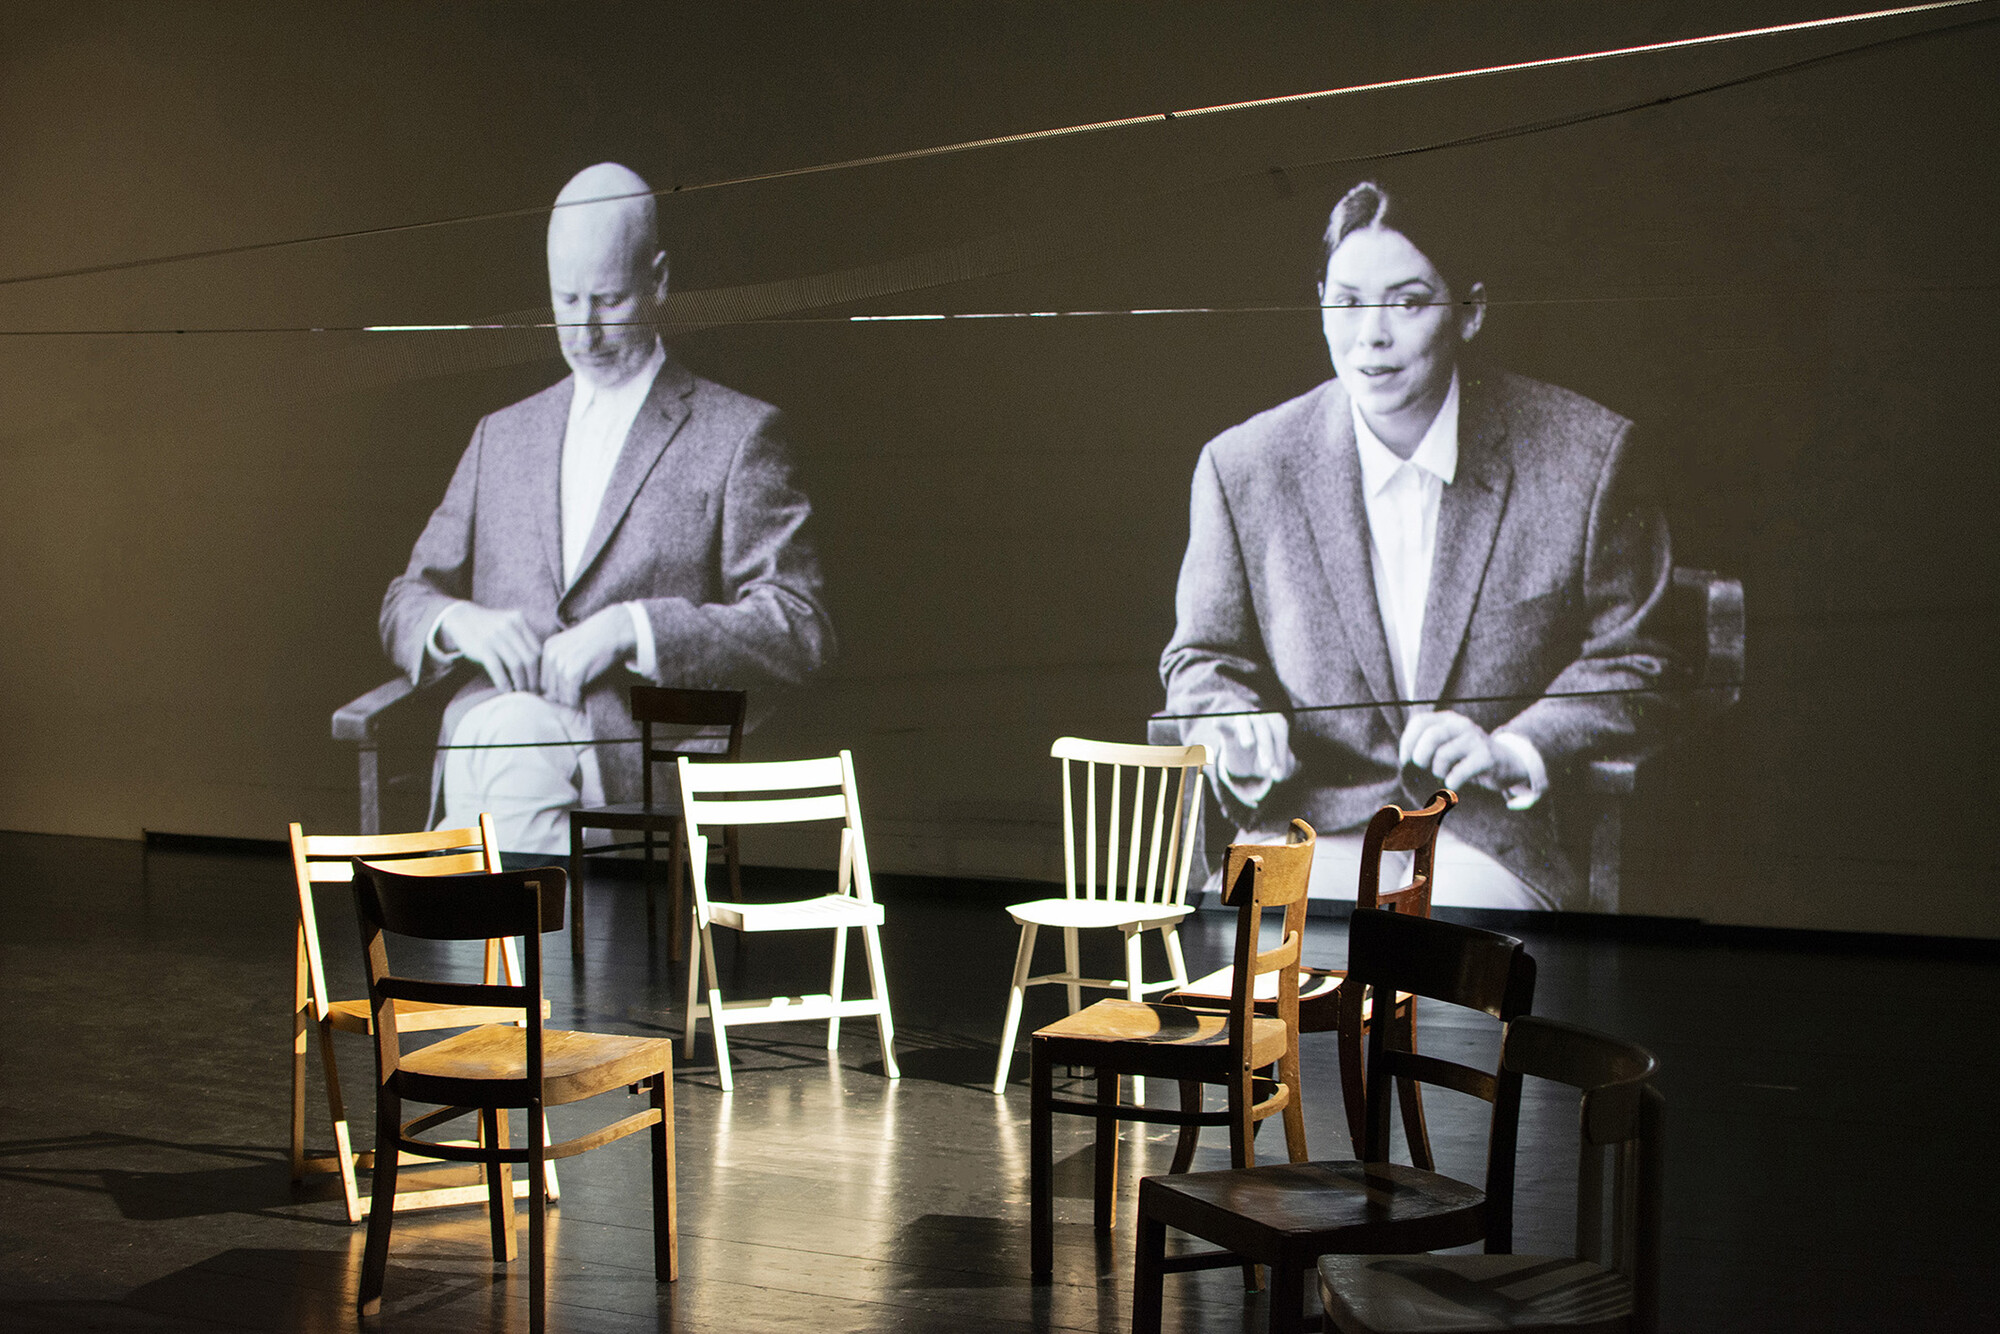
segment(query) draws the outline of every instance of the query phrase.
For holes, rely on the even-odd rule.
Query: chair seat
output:
[[[557,1104],[580,1100],[671,1068],[672,1040],[543,1029],[543,1086],[545,1102]],[[399,1068],[407,1096],[430,1101],[425,1091],[450,1093],[443,1085],[451,1081],[525,1080],[526,1076],[526,1030],[512,1025],[489,1025],[450,1036],[437,1043],[402,1054]],[[447,1096],[441,1102],[472,1101]]]
[[[1228,1036],[1225,1014],[1119,999],[1104,999],[1034,1032],[1034,1038],[1116,1044],[1139,1044],[1186,1049],[1204,1047],[1226,1052]],[[1256,1069],[1276,1062],[1288,1046],[1285,1023],[1279,1018],[1253,1017],[1249,1044],[1250,1064]]]
[[[839,927],[881,926],[886,921],[882,905],[846,895],[832,894],[812,899],[772,903],[711,903],[710,910],[712,920],[719,925],[747,932],[824,929]]]
[[[520,1009],[507,1007],[454,1005],[404,1000],[395,1000],[398,1032],[416,1032],[497,1024],[516,1024],[523,1018]],[[332,1001],[328,1006],[330,1023],[337,1030],[365,1034],[372,1032],[372,1015],[367,1000]],[[547,998],[541,1003],[545,1019],[551,1012]]]
[[[1322,1161],[1144,1178],[1141,1213],[1255,1259],[1273,1263],[1283,1256],[1303,1262],[1333,1252],[1389,1253],[1422,1251],[1468,1244],[1484,1236],[1485,1195],[1479,1188],[1418,1168],[1392,1163],[1365,1164],[1353,1161]]]
[[[1333,1255],[1319,1261],[1320,1286],[1330,1328],[1349,1334],[1450,1334],[1502,1331],[1612,1332],[1626,1329],[1633,1308],[1631,1284],[1621,1273],[1578,1258],[1521,1255]]]
[[[1171,904],[1082,899],[1054,898],[1009,905],[1008,911],[1017,924],[1076,929],[1128,927],[1136,929],[1152,929],[1180,921],[1194,910],[1190,907]]]

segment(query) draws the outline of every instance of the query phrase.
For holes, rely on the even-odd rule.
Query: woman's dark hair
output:
[[[1347,190],[1333,208],[1322,241],[1321,268],[1322,275],[1337,246],[1353,232],[1377,225],[1400,233],[1429,259],[1449,288],[1454,299],[1465,300],[1472,283],[1481,279],[1466,245],[1456,237],[1464,229],[1445,226],[1446,211],[1442,204],[1402,184],[1393,189],[1376,180],[1363,180]]]

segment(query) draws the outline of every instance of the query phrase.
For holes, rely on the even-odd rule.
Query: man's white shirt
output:
[[[615,386],[598,387],[577,375],[561,450],[559,499],[564,589],[574,584],[608,484],[633,425],[666,361],[663,345],[656,341],[647,362],[631,377]],[[632,620],[636,646],[632,666],[639,675],[651,679],[657,671],[657,649],[649,617],[641,602],[622,603]],[[437,635],[449,605],[434,619],[427,641],[427,658],[440,664],[454,661],[461,655],[441,649]],[[421,676],[421,663],[412,678]]]
[[[1349,403],[1360,467],[1364,508],[1370,532],[1369,548],[1378,609],[1400,699],[1414,701],[1424,618],[1434,565],[1438,520],[1444,489],[1455,480],[1459,449],[1460,389],[1455,372],[1444,403],[1407,461],[1399,457],[1377,438],[1351,397]],[[1518,810],[1532,806],[1547,788],[1547,768],[1536,747],[1525,737],[1501,730],[1492,733],[1492,742],[1516,756],[1530,780],[1504,793],[1509,807]]]

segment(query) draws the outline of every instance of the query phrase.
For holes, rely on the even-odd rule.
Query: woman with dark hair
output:
[[[1420,805],[1440,783],[1463,797],[1439,849],[1436,902],[1498,907],[1581,907],[1580,878],[1559,847],[1549,785],[1575,764],[1631,745],[1659,722],[1651,690],[1667,665],[1645,622],[1666,588],[1672,565],[1663,517],[1632,494],[1626,464],[1631,422],[1572,392],[1467,362],[1466,351],[1486,320],[1486,289],[1450,242],[1444,221],[1376,181],[1360,182],[1335,204],[1325,233],[1319,305],[1335,378],[1220,435],[1204,448],[1194,476],[1189,543],[1178,584],[1176,631],[1161,660],[1169,713],[1189,716],[1183,734],[1212,748],[1216,792],[1245,839],[1262,841],[1300,815],[1322,830],[1317,894],[1342,898],[1352,884],[1362,826],[1382,804]]]

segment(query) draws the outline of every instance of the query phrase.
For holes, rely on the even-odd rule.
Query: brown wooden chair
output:
[[[1412,812],[1392,805],[1379,809],[1365,830],[1357,886],[1357,908],[1381,907],[1427,918],[1431,908],[1435,843],[1443,821],[1459,801],[1455,792],[1440,788],[1424,808]],[[1299,1033],[1341,1032],[1341,989],[1347,971],[1302,965],[1298,968]],[[1360,1155],[1363,1091],[1360,1043],[1372,1019],[1372,998],[1364,997],[1357,1041],[1340,1045],[1343,1099],[1354,1152]],[[1212,1009],[1227,1002],[1233,990],[1234,965],[1227,965],[1164,997],[1165,1003]],[[1401,1080],[1398,1086],[1408,1141],[1421,1149],[1415,1164],[1428,1170],[1433,1167],[1422,1128],[1421,1091],[1415,1081]],[[1383,851],[1413,853],[1412,878],[1398,889],[1380,890],[1380,866]],[[1408,996],[1400,996],[1393,1017],[1402,1028],[1404,1049],[1415,1051],[1415,1010]],[[1274,1013],[1277,977],[1268,975],[1259,979],[1254,999],[1259,1014]],[[1178,1163],[1192,1158],[1200,1127],[1184,1126]],[[1184,1085],[1183,1104],[1191,1095]]]
[[[1304,1329],[1304,1276],[1322,1254],[1418,1251],[1461,1246],[1484,1238],[1489,1253],[1511,1250],[1511,1212],[1521,1076],[1503,1065],[1491,1071],[1389,1046],[1396,1024],[1376,1024],[1370,1031],[1361,1160],[1311,1162],[1144,1178],[1140,1185],[1133,1324],[1134,1334],[1158,1334],[1165,1273],[1253,1262],[1272,1266],[1269,1327],[1276,1334]],[[1356,1031],[1365,986],[1379,995],[1405,992],[1487,1013],[1506,1025],[1530,1010],[1536,969],[1519,939],[1378,908],[1353,913],[1344,1001]],[[1484,1190],[1390,1159],[1389,1088],[1399,1075],[1450,1088],[1492,1103]],[[1223,1249],[1168,1257],[1164,1252],[1168,1227],[1195,1234]]]
[[[296,939],[289,1159],[294,1183],[315,1172],[338,1172],[349,1222],[359,1223],[369,1206],[359,1193],[356,1171],[375,1167],[374,1151],[354,1151],[332,1037],[335,1032],[371,1033],[370,1009],[366,1000],[337,1000],[329,997],[315,901],[314,885],[351,882],[353,858],[390,859],[409,875],[437,876],[500,870],[500,855],[490,817],[482,815],[479,827],[400,834],[356,836],[306,835],[296,821],[288,827],[298,903]],[[525,1016],[515,1009],[414,1003],[398,1006],[399,1026],[404,1033],[482,1024],[525,1022]],[[305,1145],[305,1078],[309,1033],[317,1031],[335,1148],[331,1155],[308,1155]],[[486,1195],[481,1185],[421,1187],[397,1194],[395,1208],[405,1210],[477,1203]],[[484,973],[487,982],[520,981],[520,962],[511,941],[488,940]],[[551,1166],[548,1186],[556,1194],[557,1183]],[[517,1190],[526,1194],[525,1179]]]
[[[394,1210],[386,1206],[396,1187],[399,1151],[485,1166],[494,1260],[511,1261],[516,1253],[511,1167],[524,1165],[531,1188],[546,1180],[546,1164],[651,1128],[655,1280],[666,1283],[677,1277],[670,1040],[549,1030],[542,1023],[542,935],[562,928],[566,878],[560,867],[448,878],[418,877],[357,860],[354,887],[376,1039],[378,1163],[358,1295],[362,1317],[380,1313]],[[504,984],[441,981],[391,973],[384,933],[437,942],[520,936],[525,941],[525,978]],[[545,1109],[640,1084],[648,1088],[650,1108],[565,1142],[549,1143]],[[487,1008],[528,1015],[526,1025],[492,1024],[471,1028],[418,1048],[404,1050],[398,1023],[402,1007],[413,1003]],[[546,1190],[530,1188],[530,1329],[543,1330],[546,1289]],[[483,1129],[480,1144],[423,1140],[422,1133],[477,1112]],[[509,1145],[507,1109],[524,1108],[527,1144]],[[405,1100],[438,1108],[403,1122]]]
[[[656,790],[655,764],[672,765],[680,755],[740,761],[747,706],[746,692],[633,686],[630,698],[632,715],[640,726],[641,801],[571,811],[569,817],[572,886],[571,939],[572,958],[582,960],[585,946],[584,877],[585,855],[643,849],[649,936],[656,932],[652,885],[656,838],[669,834],[669,935],[671,959],[684,957],[687,913],[683,887],[683,857],[686,835],[679,792]],[[731,898],[741,900],[739,833],[734,826],[722,831]],[[584,835],[590,828],[641,834],[640,839],[587,848]],[[675,734],[660,740],[655,728],[674,729]],[[707,729],[707,734],[685,735],[690,729]],[[714,729],[727,729],[724,738],[713,735]]]
[[[1658,1327],[1662,1097],[1650,1081],[1658,1064],[1647,1050],[1597,1032],[1526,1015],[1510,1024],[1503,1050],[1503,1067],[1519,1075],[1553,1081],[1582,1091],[1575,1255],[1569,1256],[1498,1254],[1465,1255],[1329,1256],[1319,1262],[1320,1289],[1329,1327],[1345,1334],[1445,1334],[1459,1331],[1626,1332],[1652,1334]],[[1605,1163],[1611,1157],[1607,1211]]]
[[[1293,821],[1295,841],[1281,845],[1233,845],[1224,869],[1238,913],[1234,973],[1237,980],[1223,1012],[1120,999],[1105,999],[1037,1031],[1031,1038],[1031,1261],[1036,1277],[1053,1270],[1053,1210],[1052,1115],[1060,1111],[1096,1119],[1095,1226],[1103,1233],[1113,1226],[1117,1122],[1229,1127],[1232,1163],[1244,1167],[1254,1163],[1253,1126],[1266,1117],[1283,1112],[1290,1157],[1301,1162],[1307,1153],[1298,1064],[1298,967],[1315,835],[1305,821]],[[1184,1105],[1178,1111],[1125,1104],[1118,1097],[1120,1075],[1180,1080]],[[1053,1097],[1053,1068],[1057,1063],[1094,1067],[1098,1092],[1094,1103]],[[1283,908],[1283,933],[1276,949],[1257,951],[1264,909]],[[1255,980],[1267,974],[1275,978],[1274,1016],[1253,1014]],[[1225,1110],[1202,1111],[1200,1089],[1203,1084],[1222,1084],[1228,1092]],[[1185,1173],[1194,1142],[1185,1138],[1171,1170]],[[1256,1073],[1276,1066],[1277,1079]]]

